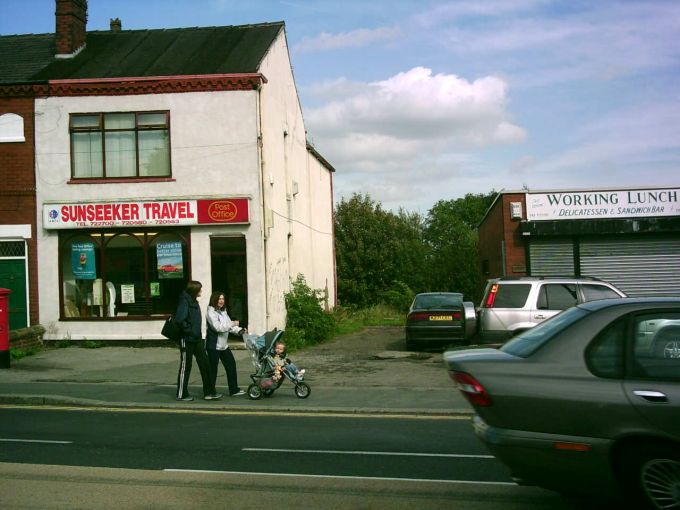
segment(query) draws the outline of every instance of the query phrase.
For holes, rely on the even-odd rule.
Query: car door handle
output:
[[[537,314],[536,316],[535,314],[535,319],[545,319],[546,317],[545,315],[541,314]]]
[[[659,403],[664,402],[668,402],[667,396],[663,393],[658,391],[642,390],[634,390],[633,393],[638,396],[650,402]]]

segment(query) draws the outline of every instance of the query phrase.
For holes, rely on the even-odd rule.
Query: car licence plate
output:
[[[448,315],[443,315],[439,316],[431,316],[430,315],[429,320],[434,321],[432,320],[450,321],[452,320],[452,316]]]

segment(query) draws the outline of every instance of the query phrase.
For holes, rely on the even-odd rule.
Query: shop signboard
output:
[[[179,242],[160,242],[156,244],[157,258],[157,271],[159,279],[171,279],[184,278],[182,252],[182,244]]]
[[[48,203],[43,205],[43,226],[47,229],[66,229],[122,227],[149,227],[212,224],[249,224],[249,198],[233,198],[162,200],[155,200],[100,202]]]
[[[680,188],[665,188],[661,189],[646,189],[602,191],[557,192],[549,193],[526,193],[526,201],[527,219],[531,221],[552,220],[579,220],[615,218],[657,217],[680,216]]]
[[[94,280],[96,276],[95,249],[94,243],[84,242],[79,243],[72,243],[71,250],[71,268],[75,279],[86,280]]]

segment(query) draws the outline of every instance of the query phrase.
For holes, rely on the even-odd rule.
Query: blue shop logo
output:
[[[54,209],[51,209],[48,213],[48,217],[50,222],[57,222],[59,219],[59,214],[58,210]]]

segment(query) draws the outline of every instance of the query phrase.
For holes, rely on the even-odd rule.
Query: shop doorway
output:
[[[238,319],[242,327],[248,327],[248,302],[247,279],[246,246],[244,237],[211,237],[211,292],[219,290],[225,293],[225,298],[228,315],[234,320]]]

